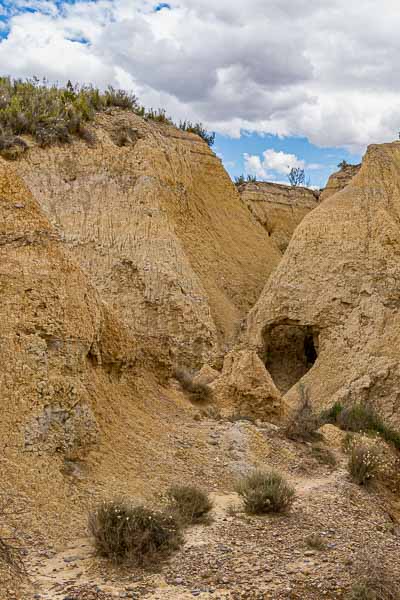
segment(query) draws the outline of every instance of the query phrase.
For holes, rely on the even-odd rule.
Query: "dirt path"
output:
[[[156,574],[140,572],[136,569],[113,570],[108,563],[94,557],[90,541],[84,538],[58,552],[36,553],[30,561],[29,568],[35,591],[22,600],[110,600],[114,598],[134,598],[158,600],[185,600],[195,598],[221,600],[300,600],[343,599],[352,579],[352,565],[356,562],[359,550],[369,547],[377,561],[400,553],[400,537],[395,534],[389,517],[370,492],[351,483],[341,462],[335,467],[320,464],[312,455],[308,445],[291,443],[273,429],[247,423],[203,422],[199,424],[184,424],[174,442],[178,452],[187,455],[192,451],[204,467],[200,475],[192,475],[192,480],[209,491],[214,502],[213,521],[209,526],[199,525],[186,530],[184,544]],[[296,490],[296,500],[289,514],[251,517],[241,511],[238,496],[230,491],[237,477],[254,467],[273,468],[286,475]],[[325,542],[323,550],[311,548],[306,541],[312,535],[321,536]]]
[[[30,571],[34,584],[34,597],[43,600],[65,599],[70,594],[73,599],[75,590],[86,588],[101,591],[109,598],[134,598],[145,597],[154,599],[175,600],[192,598],[199,594],[203,598],[231,598],[230,591],[221,587],[200,591],[195,587],[187,588],[182,585],[181,578],[176,577],[176,585],[169,584],[162,575],[149,576],[139,582],[133,580],[129,582],[125,577],[120,582],[115,575],[110,579],[99,576],[98,569],[94,569],[94,560],[93,549],[89,539],[84,538],[60,552],[37,556],[30,562]],[[210,547],[216,548],[221,541],[221,529],[228,530],[235,520],[234,514],[231,509],[240,510],[240,501],[237,493],[215,493],[211,495],[214,505],[212,513],[213,523],[207,527],[201,525],[192,527],[186,532],[184,546],[180,552],[184,555],[189,553],[200,552],[208,553]],[[309,478],[297,478],[294,482],[299,503],[307,502],[307,496],[316,492],[323,495],[336,491],[344,472],[334,472],[329,475]],[[293,561],[288,566],[289,571],[301,569],[301,561]],[[243,542],[239,539],[235,542],[239,544]],[[75,596],[85,598],[90,596]]]

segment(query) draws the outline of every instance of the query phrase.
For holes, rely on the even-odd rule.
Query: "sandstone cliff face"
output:
[[[248,320],[247,343],[258,350],[279,389],[284,393],[290,390],[286,400],[297,398],[297,382],[301,379],[309,389],[312,401],[317,405],[328,405],[337,400],[371,401],[376,403],[387,418],[400,422],[399,400],[400,330],[399,304],[400,292],[400,143],[369,147],[359,172],[346,188],[326,200],[305,218],[296,231],[279,267],[269,281]]]
[[[329,178],[326,186],[322,192],[321,191],[320,200],[321,202],[328,198],[337,192],[345,188],[351,181],[355,175],[359,172],[361,165],[354,165],[348,164],[342,168],[338,171],[332,174]]]
[[[281,252],[285,251],[296,228],[306,215],[318,205],[318,194],[306,188],[289,186],[265,182],[256,183],[246,183],[239,188],[241,198],[260,224],[264,227],[270,238],[274,242]]]
[[[102,303],[97,291],[80,268],[65,251],[65,245],[27,189],[7,163],[0,161],[0,314],[2,325],[0,352],[2,368],[0,375],[2,417],[0,421],[0,475],[3,495],[11,494],[25,508],[18,525],[25,531],[37,530],[53,539],[85,521],[87,505],[96,498],[128,489],[131,496],[138,488],[145,494],[144,473],[154,472],[154,465],[160,462],[160,452],[168,469],[177,468],[172,449],[168,458],[168,441],[172,426],[167,425],[176,410],[157,383],[152,371],[153,365],[142,353],[107,306]]]
[[[136,339],[154,350],[165,362],[198,366],[207,361],[213,362],[224,353],[236,336],[240,321],[257,299],[266,280],[280,260],[280,253],[243,204],[220,161],[200,138],[168,126],[146,122],[137,116],[116,110],[112,115],[99,115],[94,128],[98,140],[92,148],[77,140],[69,146],[42,149],[34,147],[17,165],[19,172],[55,226],[59,228],[66,246],[92,280],[102,297],[127,326]],[[121,134],[126,145],[120,146]]]

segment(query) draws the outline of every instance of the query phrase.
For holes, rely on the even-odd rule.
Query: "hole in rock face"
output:
[[[318,356],[318,331],[314,328],[310,326],[293,323],[282,323],[268,326],[264,332],[264,359],[266,367],[272,377],[277,388],[284,394],[303,377],[311,368],[316,361]]]

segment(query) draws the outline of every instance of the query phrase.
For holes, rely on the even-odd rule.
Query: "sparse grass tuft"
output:
[[[153,110],[155,109],[150,109],[144,113],[144,119],[146,120],[150,120],[161,123],[169,125],[174,125],[174,124],[171,118],[167,116],[166,111],[163,109]]]
[[[398,580],[394,575],[392,569],[388,568],[380,563],[377,562],[376,557],[365,551],[361,557],[361,561],[357,568],[356,580],[346,598],[346,600],[400,600],[400,584]]]
[[[335,402],[331,407],[321,412],[321,421],[326,424],[337,424],[337,420],[339,415],[343,410],[343,405],[339,402]]]
[[[104,502],[89,515],[89,530],[94,539],[95,548],[98,554],[108,558],[118,564],[128,561],[141,565],[145,565],[168,555],[174,550],[178,548],[182,540],[179,525],[172,515],[153,511],[141,506],[134,506],[123,500],[116,500],[108,502]]]
[[[332,451],[328,448],[321,444],[312,444],[311,451],[312,455],[319,463],[334,467],[336,466],[337,462],[336,458]]]
[[[286,427],[285,432],[286,436],[290,439],[298,441],[313,441],[321,438],[321,435],[317,431],[321,424],[320,417],[313,412],[308,392],[303,384],[299,384],[300,402],[300,406]]]
[[[235,177],[235,185],[239,187],[240,186],[245,184],[246,183],[255,183],[257,182],[257,178],[255,176],[249,175],[248,174],[246,178],[244,175],[240,175],[240,176]]]
[[[350,449],[350,453],[348,465],[348,469],[351,477],[358,485],[366,485],[372,481],[377,475],[381,468],[381,454],[374,440],[366,438],[360,441],[354,441]]]
[[[398,449],[400,449],[400,432],[385,424],[383,420],[372,407],[361,403],[350,405],[345,407],[340,403],[335,403],[329,410],[322,413],[321,418],[325,423],[335,424],[343,430],[353,432],[376,433],[380,435],[385,441],[392,444]]]
[[[193,402],[202,403],[209,402],[212,398],[212,390],[209,385],[201,383],[196,383],[193,381],[194,377],[187,369],[181,368],[176,368],[173,374],[174,378],[179,382],[183,390],[189,393],[190,397]]]
[[[306,539],[306,543],[309,548],[321,551],[326,549],[326,542],[323,537],[319,534],[315,533],[309,535]]]
[[[215,142],[215,132],[211,133],[207,131],[204,127],[202,123],[194,123],[185,120],[180,122],[179,127],[182,131],[185,131],[196,134],[200,137],[207,143],[209,147],[213,146]]]
[[[243,499],[245,511],[249,514],[255,514],[278,513],[287,511],[291,506],[295,498],[295,491],[293,487],[289,485],[283,476],[278,473],[273,471],[265,472],[257,470],[243,478],[237,485],[237,492]]]
[[[119,126],[114,133],[112,138],[114,142],[118,147],[122,147],[126,146],[133,145],[142,137],[138,131],[128,126]]]
[[[139,110],[136,97],[126,92],[109,87],[104,93],[92,86],[73,86],[70,82],[64,87],[49,84],[46,80],[41,81],[36,78],[24,80],[18,79],[14,80],[9,77],[0,77],[0,128],[2,132],[3,157],[5,151],[7,158],[11,153],[11,147],[21,148],[25,142],[17,136],[24,135],[30,135],[42,146],[48,146],[57,143],[67,143],[71,141],[71,136],[77,135],[92,144],[95,140],[93,133],[89,132],[84,124],[94,119],[96,112],[102,112],[113,106],[130,110],[135,112]]]
[[[200,523],[204,523],[209,521],[209,514],[213,506],[213,504],[206,493],[202,490],[194,486],[173,486],[168,491],[167,495],[172,514],[185,525]]]
[[[145,119],[169,125],[176,126],[163,109],[147,110],[138,104],[136,96],[126,91],[110,87],[104,92],[93,86],[84,86],[74,85],[70,82],[64,87],[52,84],[47,81],[34,78],[25,80],[0,77],[0,155],[8,159],[16,159],[26,143],[17,136],[24,135],[32,136],[38,144],[44,147],[59,143],[69,143],[73,136],[79,136],[91,145],[95,142],[95,135],[84,126],[95,118],[96,113],[109,111],[112,107],[130,111]],[[201,123],[180,122],[180,128],[198,135],[210,146],[214,145],[215,134],[207,132]],[[123,141],[118,145],[125,145],[127,138]]]
[[[23,153],[27,150],[28,146],[24,140],[20,137],[9,134],[0,133],[0,155],[7,160],[15,160]]]

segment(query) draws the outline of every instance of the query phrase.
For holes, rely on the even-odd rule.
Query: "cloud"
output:
[[[262,180],[273,179],[273,175],[269,175],[264,167],[262,162],[259,156],[255,155],[250,155],[246,153],[244,155],[245,175],[254,175],[258,180]]]
[[[262,164],[265,168],[274,170],[281,174],[288,174],[292,168],[297,168],[304,169],[305,165],[304,161],[299,159],[293,154],[289,154],[282,151],[276,151],[272,149],[267,149],[263,154],[264,159]]]
[[[276,151],[271,148],[263,152],[262,157],[255,155],[244,154],[245,174],[256,176],[258,180],[270,180],[275,181],[283,175],[288,175],[293,167],[303,169],[318,166],[313,164],[307,165],[305,161],[300,159],[295,155],[281,151]]]
[[[372,141],[382,141],[396,137],[399,120],[400,55],[400,13],[397,0],[364,0],[362,4],[349,0],[331,0],[328,4],[317,0],[217,0],[175,0],[159,3],[148,0],[82,0],[75,2],[56,0],[3,0],[1,13],[7,20],[8,35],[0,44],[0,71],[16,76],[43,76],[62,81],[69,79],[91,82],[98,84],[130,85],[147,106],[164,106],[174,118],[186,117],[203,121],[210,128],[236,137],[243,130],[282,135],[304,135],[317,145],[342,146],[359,150]]]

